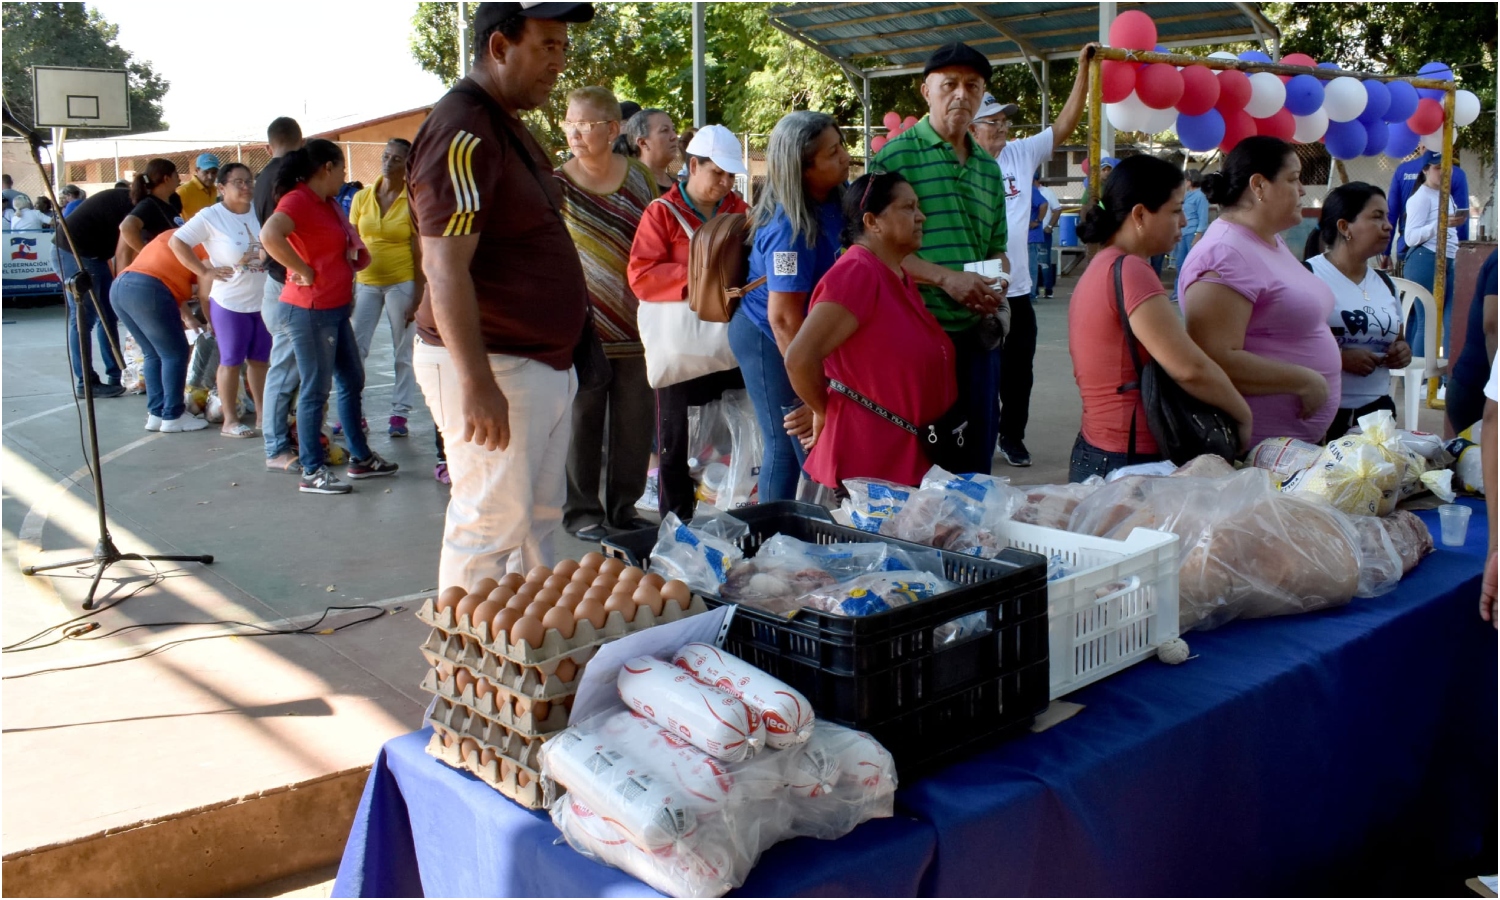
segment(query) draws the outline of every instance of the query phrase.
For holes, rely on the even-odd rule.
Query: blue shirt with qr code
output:
[[[774,334],[769,324],[767,307],[769,291],[811,294],[817,283],[833,265],[840,253],[840,235],[843,227],[841,205],[838,199],[831,199],[814,209],[819,228],[816,238],[810,242],[806,234],[793,241],[791,223],[783,208],[778,206],[770,222],[756,230],[749,259],[748,282],[765,275],[769,278],[767,284],[752,291],[743,299],[741,307],[766,337],[774,342]]]

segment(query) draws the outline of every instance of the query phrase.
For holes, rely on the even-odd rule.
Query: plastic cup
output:
[[[1444,546],[1459,547],[1465,545],[1469,521],[1472,511],[1470,507],[1456,504],[1445,504],[1438,508],[1441,530],[1441,541]]]

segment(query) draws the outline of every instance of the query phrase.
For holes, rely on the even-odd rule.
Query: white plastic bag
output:
[[[1361,433],[1343,437],[1326,445],[1312,466],[1287,478],[1282,490],[1309,493],[1322,497],[1338,509],[1351,515],[1383,516],[1393,511],[1400,498],[1400,491],[1407,463],[1401,443],[1396,433],[1394,416],[1388,411],[1380,411],[1359,418]]]
[[[652,550],[649,571],[661,575],[665,580],[683,580],[695,593],[718,594],[732,567],[745,557],[733,540],[722,536],[733,529],[729,522],[735,523],[748,535],[748,526],[727,516],[705,516],[701,503],[692,526],[686,525],[673,513],[668,513],[660,524],[658,541]]]
[[[652,388],[660,388],[712,373],[736,368],[738,364],[729,343],[727,323],[704,323],[685,301],[669,302],[641,302],[637,311],[637,323],[645,353],[648,382]]]

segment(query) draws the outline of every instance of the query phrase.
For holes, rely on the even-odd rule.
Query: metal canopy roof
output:
[[[959,40],[982,52],[995,64],[1031,64],[1034,60],[1072,58],[1085,43],[1099,38],[1101,6],[1097,3],[1057,2],[946,3],[932,2],[839,3],[782,3],[771,8],[770,24],[807,43],[863,78],[919,72],[934,49]],[[1139,7],[1156,21],[1160,44],[1170,48],[1242,41],[1259,42],[1271,49],[1279,40],[1279,30],[1261,14],[1256,3],[1214,2],[1121,2],[1118,11]]]

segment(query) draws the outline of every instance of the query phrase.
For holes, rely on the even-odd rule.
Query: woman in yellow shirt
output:
[[[350,219],[371,254],[371,265],[356,274],[355,302],[352,323],[362,362],[367,356],[383,309],[389,327],[394,351],[394,377],[388,433],[395,438],[409,435],[407,419],[418,396],[412,365],[414,329],[412,323],[426,283],[421,272],[420,245],[410,218],[406,185],[406,166],[411,144],[397,137],[388,142],[382,155],[382,173],[372,185],[357,192],[350,206]]]

